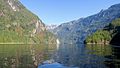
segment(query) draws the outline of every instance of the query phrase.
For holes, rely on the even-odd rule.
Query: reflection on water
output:
[[[110,59],[111,60],[106,60],[105,62],[106,66],[108,66],[110,68],[119,68],[120,66],[120,47],[118,46],[112,46],[112,55],[106,56],[105,57]]]
[[[48,59],[49,59],[49,54],[53,49],[55,47],[51,47],[48,45],[40,44],[42,45],[0,45],[0,68],[36,68],[38,65],[39,64],[44,61]]]
[[[120,63],[120,58],[119,54],[120,54],[119,52],[120,48],[118,47],[114,47],[110,45],[88,45],[78,44],[74,45],[68,44],[61,44],[59,49],[56,53],[53,58],[55,59],[55,61],[70,67],[74,67],[87,68],[102,68],[113,67],[111,68],[115,67],[119,67]]]
[[[42,44],[40,45],[0,45],[0,68],[35,68],[43,62],[47,60],[52,59],[56,62],[61,64],[65,66],[71,67],[86,68],[119,68],[120,66],[120,57],[119,53],[120,51],[120,47],[116,46],[108,45],[92,45],[74,44],[75,45],[69,44],[61,44],[59,45],[59,49],[54,49],[56,48],[55,45],[48,45]]]

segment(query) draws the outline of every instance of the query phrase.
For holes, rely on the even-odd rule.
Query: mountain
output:
[[[56,25],[50,24],[52,25],[47,25],[46,28],[48,30],[52,30],[56,28],[58,26]]]
[[[110,44],[108,43],[115,45],[119,45],[120,41],[119,43],[120,37],[120,18],[116,18],[118,19],[113,20],[110,24],[106,26],[102,29],[98,30],[94,33],[86,38],[85,43],[88,44]]]
[[[85,18],[81,18],[77,20],[72,21],[65,23],[64,23],[60,25],[56,28],[53,30],[53,33],[57,35],[57,36],[60,40],[61,42],[68,43],[83,43],[83,42],[87,36],[92,34],[92,33],[96,32],[96,30],[104,28],[104,27],[117,18],[119,18],[120,16],[120,11],[119,13],[120,9],[120,4],[117,4],[113,5],[107,9],[106,10],[102,10],[98,13],[87,17]]]
[[[20,0],[0,0],[0,43],[36,43],[45,42],[49,40],[47,39],[53,38],[53,35],[47,31],[44,23],[34,14],[28,10],[18,1]]]

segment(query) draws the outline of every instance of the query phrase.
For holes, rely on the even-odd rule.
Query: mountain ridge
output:
[[[106,10],[102,10],[98,13],[87,17],[85,18],[80,18],[80,19],[65,23],[64,23],[60,25],[56,28],[53,30],[53,34],[54,32],[61,40],[61,42],[68,43],[72,43],[70,42],[75,43],[83,43],[83,39],[84,41],[86,37],[87,36],[93,33],[97,30],[103,28],[107,25],[113,20],[120,17],[120,11],[119,13],[120,9],[120,3],[118,4],[116,4],[111,6],[107,9]]]
[[[37,16],[26,8],[19,0],[0,0],[0,33],[1,31],[0,38],[1,36],[0,41],[0,43],[16,43],[14,42],[19,43],[33,43],[48,42],[48,39],[53,38],[53,35],[49,32],[46,30],[46,25],[42,22],[43,21],[39,19],[38,16]],[[50,36],[50,37],[47,36],[51,35]],[[54,39],[55,41],[55,38]]]
[[[102,29],[98,30],[94,33],[86,38],[85,43],[86,44],[106,44],[119,45],[120,33],[120,18],[116,18],[118,19],[113,20],[110,24],[106,26]]]

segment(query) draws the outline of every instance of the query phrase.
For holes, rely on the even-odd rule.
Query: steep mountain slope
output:
[[[98,13],[94,15],[84,18],[80,18],[80,19],[69,22],[62,24],[53,30],[53,31],[61,40],[61,42],[68,43],[83,43],[83,39],[84,41],[86,37],[87,36],[95,32],[95,31],[104,27],[107,25],[113,20],[120,17],[120,11],[119,13],[120,9],[120,4],[117,4],[113,5],[107,9],[106,10],[102,10]]]
[[[120,40],[120,18],[116,19],[112,21],[113,22],[106,26],[102,29],[101,30],[98,30],[94,33],[86,38],[85,43],[87,43],[87,44],[108,44],[111,43],[111,44],[117,44],[118,45],[119,44],[119,40]],[[118,43],[118,44],[117,43]]]
[[[35,15],[28,10],[17,0],[0,0],[0,43],[25,43],[25,42],[28,43],[33,43],[31,42],[35,43],[44,42],[48,39],[47,35],[50,33],[46,31],[46,28],[44,23]],[[50,34],[51,36],[52,38],[52,34]],[[40,41],[41,40],[43,41]]]

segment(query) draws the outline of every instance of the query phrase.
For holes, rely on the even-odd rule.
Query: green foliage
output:
[[[12,42],[21,43],[27,43],[31,42],[29,43],[34,42],[34,43],[37,42],[35,43],[45,42],[48,37],[46,36],[50,36],[54,37],[51,35],[47,35],[47,33],[48,32],[44,31],[39,34],[36,34],[35,37],[30,38],[32,37],[30,37],[32,33],[32,32],[36,27],[35,28],[36,24],[36,22],[40,19],[37,16],[28,10],[17,0],[10,0],[15,7],[17,8],[14,8],[18,10],[16,11],[15,12],[9,4],[7,0],[0,0],[0,43],[8,43]],[[42,24],[44,25],[43,22]]]
[[[92,35],[87,37],[86,42],[89,43],[98,43],[103,41],[104,40],[110,41],[111,39],[110,33],[108,31],[102,30],[100,30],[96,32]]]
[[[26,43],[30,41],[28,38],[30,37],[25,36],[21,36],[17,33],[13,31],[9,31],[5,30],[7,31],[0,31],[0,43],[15,43],[13,42],[18,43]]]
[[[112,23],[111,23],[102,30],[99,30],[97,31],[93,34],[87,37],[85,41],[87,43],[105,43],[105,41],[106,41],[110,42],[112,38],[116,33],[120,32],[120,18],[117,19],[112,21]]]
[[[33,23],[36,23],[37,20],[39,20],[37,16],[36,16],[25,8],[18,0],[13,1],[11,0],[14,5],[16,8],[16,9],[20,9],[18,11],[14,11],[8,3],[7,0],[0,0],[0,43],[8,43],[12,42],[13,44],[13,42],[20,43],[26,43],[30,42],[30,37],[29,37],[31,33],[30,32],[35,28],[35,24]]]
[[[39,33],[35,35],[36,36],[32,38],[35,43],[42,43],[51,44],[55,44],[56,42],[56,38],[51,32],[45,31],[43,31]]]
[[[115,20],[110,24],[111,26],[110,27],[112,28],[113,32],[113,37],[116,33],[120,32],[120,18],[119,18]]]
[[[115,20],[111,23],[112,27],[115,27],[113,28],[120,26],[120,18],[119,18]]]

